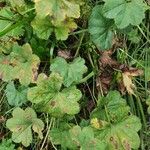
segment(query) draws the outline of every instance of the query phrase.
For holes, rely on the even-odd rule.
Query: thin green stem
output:
[[[79,55],[79,51],[82,44],[83,39],[85,35],[85,33],[82,33],[79,43],[79,44],[74,57],[77,57]]]
[[[135,95],[137,101],[137,105],[138,104],[141,115],[143,122],[143,127],[146,131],[147,127],[146,120],[144,113],[143,107],[142,106],[141,101],[139,97]]]
[[[77,83],[79,84],[84,83],[85,82],[89,79],[94,76],[94,72],[93,71],[86,76],[86,77],[81,80],[79,80],[81,81]]]

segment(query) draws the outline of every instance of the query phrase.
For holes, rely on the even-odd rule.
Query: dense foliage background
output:
[[[149,150],[150,146],[150,63],[150,4],[149,0],[49,0],[0,0],[0,104],[0,150],[68,150],[130,150],[134,149]]]

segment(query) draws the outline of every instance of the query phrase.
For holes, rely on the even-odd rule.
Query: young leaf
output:
[[[37,81],[37,86],[28,89],[28,99],[33,103],[35,103],[35,107],[36,107],[38,111],[44,112],[48,112],[49,113],[53,116],[60,117],[64,115],[65,114],[73,115],[78,113],[79,111],[79,106],[78,102],[80,99],[82,95],[80,91],[73,86],[73,87],[62,89],[64,90],[60,91],[63,81],[62,77],[58,74],[56,73],[52,73],[48,78],[43,75],[45,74],[40,74]]]
[[[6,53],[4,48],[1,50],[5,53],[1,52],[0,59],[0,78],[5,81],[10,81],[15,79],[19,79],[20,83],[23,85],[27,85],[32,82],[35,82],[37,74],[38,66],[40,62],[39,58],[35,55],[32,52],[32,50],[29,44],[26,44],[22,46],[22,47],[16,44],[14,44],[8,49],[8,53],[7,51]]]
[[[19,86],[16,90],[16,88],[13,82],[11,82],[6,86],[6,90],[5,91],[8,102],[11,106],[20,106],[27,101],[27,87],[21,86]]]
[[[38,134],[41,139],[43,138],[42,133],[43,128],[44,130],[44,122],[43,124],[42,120],[38,119],[36,114],[34,110],[31,108],[29,108],[29,107],[24,110],[19,107],[14,109],[12,114],[13,116],[12,118],[7,120],[6,125],[12,133],[12,139],[15,143],[19,143],[21,142],[24,146],[28,147],[32,141],[32,132],[31,128],[32,128],[34,132],[38,133]]]
[[[135,26],[140,24],[144,18],[145,16],[144,11],[145,13],[145,5],[143,1],[144,0],[104,0],[105,2],[103,12],[104,12],[104,16],[111,19],[114,19],[116,24],[118,28],[122,29],[126,27],[131,24],[131,25],[135,25]]]
[[[50,69],[53,72],[59,73],[63,78],[64,82],[62,83],[67,87],[68,87],[72,84],[77,83],[82,79],[83,75],[87,70],[87,67],[84,65],[85,63],[84,59],[80,58],[80,57],[73,60],[73,62],[69,63],[67,63],[65,59],[60,57],[57,57],[52,63]]]

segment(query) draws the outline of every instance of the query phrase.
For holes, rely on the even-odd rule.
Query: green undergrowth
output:
[[[137,0],[34,0],[0,0],[0,150],[79,150],[146,150],[150,149],[150,47],[150,11],[150,6],[149,1]]]

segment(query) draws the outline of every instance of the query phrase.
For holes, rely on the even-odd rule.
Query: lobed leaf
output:
[[[26,147],[28,147],[32,141],[32,132],[31,127],[32,127],[34,132],[38,133],[38,134],[41,139],[43,138],[42,133],[43,128],[44,130],[44,122],[43,124],[42,120],[38,119],[36,114],[34,110],[31,108],[29,108],[29,107],[24,110],[19,107],[14,109],[12,114],[13,116],[12,118],[7,120],[6,125],[12,133],[12,140],[16,143],[20,143],[20,142]]]
[[[104,17],[102,11],[102,6],[100,5],[98,5],[93,8],[92,13],[89,20],[89,33],[90,31],[92,41],[93,41],[100,51],[101,50],[106,50],[112,47],[113,33],[111,27],[112,29],[113,21]]]
[[[33,103],[34,103],[37,110],[43,112],[47,112],[51,114],[53,116],[60,117],[66,114],[73,115],[78,113],[79,111],[79,106],[78,102],[80,99],[82,95],[80,91],[81,90],[76,89],[76,87],[75,86],[63,89],[64,90],[61,90],[63,79],[60,75],[56,73],[53,73],[49,76],[51,77],[45,77],[44,74],[40,74],[37,81],[37,86],[28,89],[28,99]]]
[[[85,63],[84,59],[83,59],[79,57],[73,60],[73,62],[69,63],[67,63],[65,59],[60,57],[56,57],[58,58],[55,58],[50,67],[50,70],[53,72],[59,73],[63,78],[64,82],[62,83],[67,87],[68,87],[73,84],[77,83],[83,78],[83,74],[87,71],[87,67],[84,65]]]
[[[118,28],[122,29],[130,25],[135,25],[135,26],[140,24],[144,18],[145,16],[144,11],[145,13],[145,7],[146,7],[144,2],[142,1],[144,0],[104,0],[105,2],[103,12],[104,12],[104,16],[108,18],[113,19],[115,20],[115,24],[116,24]]]
[[[6,50],[4,48],[1,50],[5,52],[0,54],[0,77],[2,80],[7,82],[15,79],[19,79],[20,83],[23,85],[27,85],[31,83],[36,81],[37,72],[40,61],[37,55],[32,54],[32,50],[29,44],[26,44],[22,46],[22,47],[16,44],[14,44],[8,50],[7,49],[8,53],[4,51]]]
[[[20,106],[26,102],[27,100],[27,87],[21,86],[20,85],[17,89],[15,86],[13,82],[11,82],[6,86],[6,90],[5,91],[6,95],[9,105],[14,106]]]

